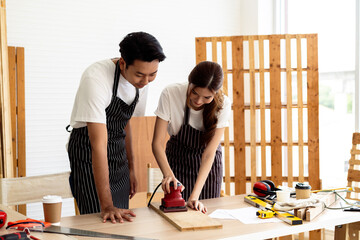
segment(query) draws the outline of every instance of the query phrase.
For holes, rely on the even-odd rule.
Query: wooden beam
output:
[[[319,159],[319,102],[318,61],[318,41],[317,34],[312,34],[307,40],[307,62],[308,66],[307,81],[307,92],[308,114],[308,146],[309,178],[309,183],[313,189],[321,189],[318,179],[320,178]]]
[[[280,37],[277,35],[271,35],[270,38],[270,77],[270,108],[271,130],[271,140],[272,144],[271,149],[271,167],[272,179],[275,185],[281,185],[282,175],[282,146],[281,123],[281,83],[280,60]]]
[[[11,118],[10,105],[9,68],[8,67],[8,50],[7,41],[6,18],[6,7],[5,0],[1,0],[0,19],[0,63],[1,67],[0,82],[0,94],[1,116],[1,123],[2,133],[1,137],[2,143],[2,159],[4,168],[3,169],[2,177],[13,177],[13,161],[12,138]]]
[[[244,103],[244,77],[241,73],[241,69],[243,69],[243,41],[242,37],[237,37],[233,39],[232,46],[232,54],[233,58],[232,62],[233,68],[233,117],[237,120],[234,124],[234,157],[235,179],[235,194],[246,194],[246,169],[245,146],[245,126]]]

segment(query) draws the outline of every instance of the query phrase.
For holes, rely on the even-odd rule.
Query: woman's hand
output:
[[[187,203],[187,206],[195,210],[200,211],[203,213],[206,213],[207,212],[207,208],[198,200],[191,200],[189,199]]]
[[[134,170],[131,170],[130,168],[130,176],[129,174],[130,180],[130,190],[129,197],[130,199],[136,194],[137,190],[137,181]]]
[[[175,191],[177,188],[177,183],[179,182],[181,184],[174,176],[165,176],[162,181],[162,188],[165,194],[166,193],[170,193],[170,183],[173,182],[174,186],[173,184]],[[185,188],[182,184],[181,187],[181,193]]]
[[[135,213],[128,209],[120,209],[113,206],[109,207],[108,207],[101,211],[101,219],[102,217],[104,224],[108,218],[112,223],[116,223],[116,219],[118,219],[119,222],[122,223],[124,222],[124,219],[130,222],[132,222],[132,218],[129,216],[136,217]]]

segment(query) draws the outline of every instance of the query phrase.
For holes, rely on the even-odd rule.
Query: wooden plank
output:
[[[285,35],[281,34],[283,35],[246,35],[240,36],[244,39],[242,40],[249,40],[250,36],[251,37],[255,40],[259,40],[260,38],[269,39],[270,39],[271,36],[275,36],[279,38],[280,39],[285,39]],[[218,41],[224,40],[228,41],[232,41],[233,39],[239,37],[237,36],[218,36],[216,37],[201,37],[202,40],[210,42],[211,41],[214,39]],[[313,34],[290,34],[288,35],[292,38],[295,38],[297,35],[301,37],[302,38],[306,38],[312,35]]]
[[[286,84],[287,88],[286,92],[287,100],[287,162],[288,182],[288,186],[292,186],[293,184],[293,145],[292,140],[293,142],[292,127],[292,82],[291,61],[291,44],[290,40],[291,40],[289,35],[286,35],[286,70],[287,68],[286,77]]]
[[[255,78],[255,74],[253,70],[255,69],[254,48],[254,40],[251,38],[249,38],[249,59],[250,81],[250,147],[251,151],[250,156],[251,178],[251,186],[253,186],[256,182],[257,164],[256,159],[257,161],[256,146],[256,114],[255,107],[256,101]]]
[[[351,150],[350,153],[355,155],[360,154],[360,149],[355,149],[355,148]]]
[[[360,170],[350,169],[348,171],[348,175],[347,180],[350,181],[360,182]]]
[[[195,38],[196,56],[196,64],[200,63],[201,61],[205,61],[206,59],[206,40],[203,38]]]
[[[16,59],[17,81],[17,128],[18,134],[17,138],[18,152],[18,177],[22,177],[26,176],[26,132],[25,125],[26,127],[25,120],[25,72],[24,65],[25,67],[24,56],[24,47],[16,47]]]
[[[350,159],[349,162],[350,165],[360,165],[360,160],[356,160]]]
[[[306,216],[305,220],[307,221],[311,221],[317,217],[319,215],[325,210],[325,208],[324,204],[328,207],[335,203],[337,199],[337,197],[335,193],[331,192],[320,192],[316,194],[312,194],[312,198],[319,199],[321,202],[315,206],[316,207],[306,209]]]
[[[355,144],[360,144],[360,133],[353,133],[352,143]]]
[[[234,126],[234,157],[235,179],[235,194],[246,194],[246,176],[245,141],[245,127],[244,104],[244,76],[240,72],[241,69],[243,69],[243,42],[242,37],[233,38],[232,45],[232,50],[233,80],[233,116],[238,122]]]
[[[230,140],[229,127],[226,127],[224,133],[224,155],[225,175],[225,194],[229,196],[231,192],[230,187]],[[228,97],[228,79],[227,52],[227,48],[226,41],[223,40],[221,43],[222,55],[222,66],[224,74],[224,77],[222,90]]]
[[[281,185],[282,175],[282,153],[281,122],[281,77],[279,69],[280,67],[280,36],[275,35],[270,37],[269,45],[270,49],[270,108],[271,130],[271,140],[272,144],[271,149],[271,167],[272,179],[275,185]]]
[[[318,70],[318,41],[317,34],[314,34],[307,38],[307,64],[308,68],[307,79],[307,92],[308,114],[308,158],[309,180],[309,184],[315,189],[321,189],[320,183],[319,154],[319,93]]]
[[[17,106],[16,99],[16,51],[15,47],[8,47],[8,56],[9,72],[10,104],[11,119],[12,135],[12,148],[14,153],[13,156],[13,176],[17,176],[17,159],[16,152],[17,134],[16,125],[17,127],[16,121],[17,117],[16,116],[16,104]]]
[[[175,212],[165,213],[159,209],[160,203],[151,203],[150,206],[153,210],[163,217],[179,230],[182,231],[204,230],[209,229],[218,229],[222,228],[222,224],[218,220],[211,218],[207,215],[200,212],[201,211],[196,211],[188,208],[188,212]]]
[[[296,35],[297,55],[297,94],[298,116],[298,141],[299,145],[298,146],[299,168],[299,176],[300,182],[304,182],[304,159],[303,154],[304,150],[303,129],[303,94],[302,73],[302,63],[301,44],[301,40],[300,35]]]
[[[261,152],[261,174],[262,178],[266,178],[266,139],[265,110],[265,86],[264,65],[264,39],[260,37],[259,42],[259,79],[260,85],[259,83],[260,93],[260,106],[259,104],[260,110],[260,132],[261,140],[260,138]]]
[[[1,138],[2,142],[2,158],[4,166],[4,177],[13,177],[13,161],[12,138],[11,118],[10,105],[10,95],[8,58],[7,34],[6,27],[6,7],[5,0],[1,0],[0,19],[0,43],[1,63],[0,96],[1,112],[2,134]]]
[[[212,42],[211,47],[212,45],[212,60],[213,62],[217,62],[217,43],[215,39],[213,39]]]

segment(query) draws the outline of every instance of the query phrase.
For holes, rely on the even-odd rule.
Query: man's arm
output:
[[[92,153],[92,162],[93,172],[96,188],[98,195],[100,203],[101,209],[101,215],[104,223],[109,218],[114,224],[118,218],[120,222],[123,222],[123,218],[129,221],[132,221],[128,214],[134,216],[136,215],[129,210],[124,210],[114,207],[110,188],[108,163],[107,154],[107,145],[108,139],[106,125],[101,123],[87,123],[89,137],[91,145]]]

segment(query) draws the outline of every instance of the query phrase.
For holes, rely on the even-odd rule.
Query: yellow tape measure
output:
[[[275,215],[274,211],[270,210],[258,210],[256,213],[257,216],[262,219],[272,218]]]

